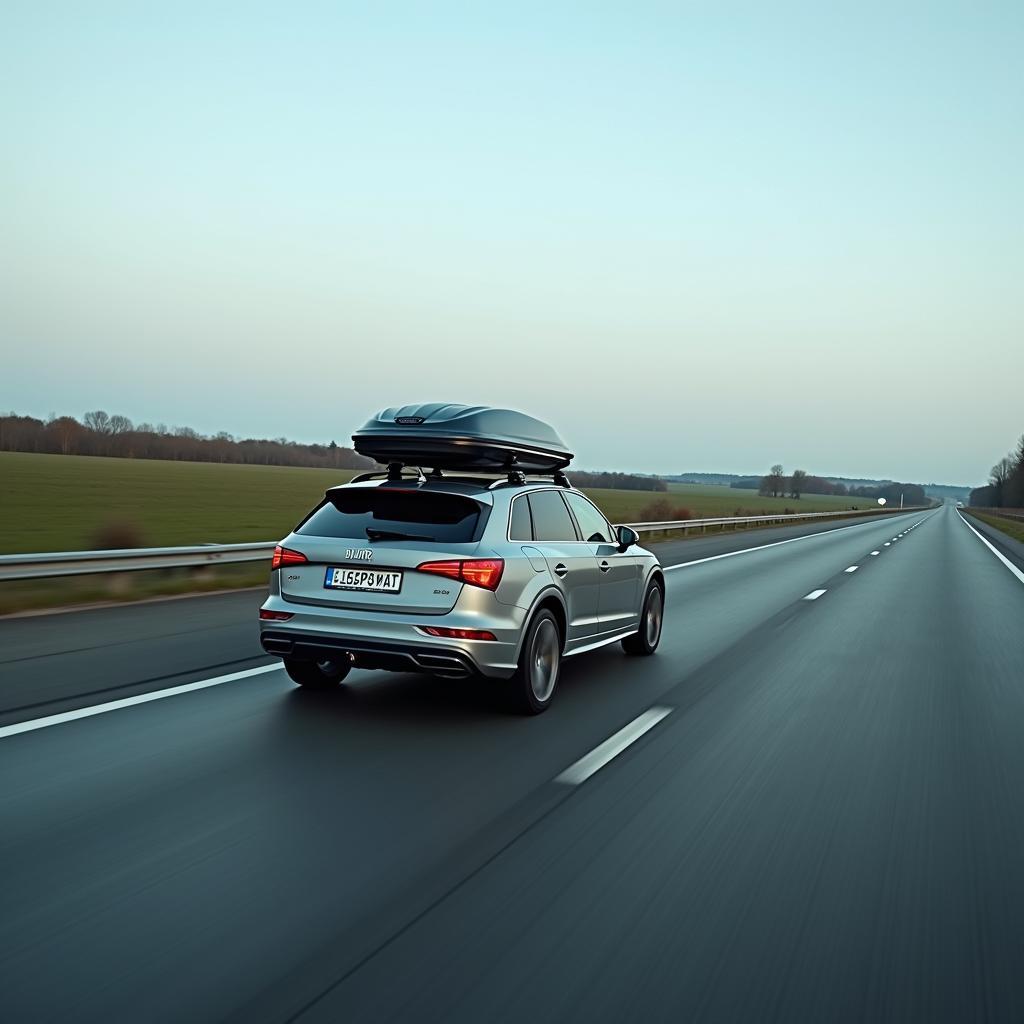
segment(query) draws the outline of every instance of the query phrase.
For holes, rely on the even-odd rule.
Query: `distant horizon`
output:
[[[890,477],[864,476],[845,474],[836,474],[806,470],[810,475],[831,481],[849,481],[879,483],[916,483],[924,486],[945,487],[963,489],[970,489],[979,485],[948,483],[933,481],[916,480],[909,477],[899,479]],[[762,477],[766,475],[766,471],[745,473],[729,471],[709,470],[690,470],[679,473],[658,474],[662,476],[710,475],[733,476],[744,478]],[[794,469],[806,469],[802,466],[796,465],[784,468],[788,474]]]
[[[142,419],[137,422],[132,420],[133,425],[165,426],[170,433],[180,429],[194,430],[203,437],[214,438],[219,432],[227,433],[236,439],[275,440],[281,436],[289,443],[301,445],[328,445],[333,441],[341,447],[352,449],[352,435],[307,439],[277,435],[269,435],[227,430],[222,427],[218,430],[200,430],[190,424]],[[673,471],[640,469],[624,466],[586,464],[574,455],[572,467],[584,472],[619,472],[663,478],[702,473],[712,475],[747,477],[762,477],[767,474],[769,466],[760,471],[744,472],[725,469]],[[911,476],[899,477],[849,473],[835,474],[820,472],[798,463],[784,464],[787,473],[795,469],[803,469],[811,475],[830,480],[845,480],[914,483],[929,486],[969,489],[983,485],[985,481],[975,484],[955,484],[917,479]],[[81,423],[89,409],[79,414],[51,411],[43,415],[11,409],[0,409],[0,415],[27,416],[45,422],[68,415]],[[105,409],[113,416],[121,413]],[[82,457],[104,457],[86,455]]]
[[[258,436],[343,438],[383,406],[440,399],[521,409],[552,423],[585,464],[660,473],[677,464],[834,466],[854,477],[981,480],[1021,433],[1024,306],[1017,298],[1024,252],[1023,4],[949,4],[919,10],[888,4],[799,5],[789,16],[768,5],[430,5],[320,5],[307,11],[183,0],[175,5],[21,5],[7,20],[0,112],[7,130],[0,179],[6,199],[0,280],[3,404],[70,409],[84,396],[110,410]]]

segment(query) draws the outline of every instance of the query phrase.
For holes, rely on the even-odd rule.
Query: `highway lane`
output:
[[[0,980],[11,1019],[280,1019],[304,1009],[311,1019],[602,1019],[703,1016],[793,1019],[822,1007],[859,1019],[913,1009],[1020,1008],[1020,991],[1006,967],[1021,951],[1024,843],[1013,813],[1022,760],[1013,741],[1021,733],[1022,587],[948,509],[824,535],[670,572],[668,626],[659,656],[643,663],[608,650],[569,661],[559,702],[538,720],[501,715],[478,687],[360,674],[349,692],[325,699],[291,690],[278,673],[0,740],[0,868]],[[653,705],[672,709],[647,735],[578,788],[551,781],[571,763]]]
[[[260,648],[254,621],[263,592],[247,592],[150,601],[127,605],[0,619],[0,725],[144,693],[273,662]],[[665,565],[781,540],[840,529],[859,519],[719,534],[657,544],[657,549]]]
[[[684,703],[624,759],[596,776],[375,956],[308,1006],[302,1020],[425,1019],[502,1020],[697,1020],[1018,1021],[1024,1018],[1024,827],[1019,790],[1024,778],[1024,588],[946,509],[861,575],[751,635],[659,699],[665,706]],[[687,703],[694,685],[704,692],[698,704]]]

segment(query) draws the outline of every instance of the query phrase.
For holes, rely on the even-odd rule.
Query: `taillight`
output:
[[[259,619],[266,621],[286,621],[293,617],[294,613],[283,612],[264,609],[260,609],[259,614]]]
[[[503,559],[477,559],[462,562],[462,578],[466,583],[492,590],[496,589],[500,581],[503,571],[504,563]]]
[[[432,636],[468,640],[495,641],[497,637],[491,632],[486,630],[427,626],[420,626],[419,629]]]
[[[461,561],[441,561],[421,563],[416,569],[421,572],[447,577],[458,581],[461,580]]]
[[[271,569],[275,570],[284,566],[302,564],[306,564],[308,561],[305,555],[299,552],[279,546],[275,547],[272,559]]]
[[[421,572],[438,575],[494,591],[500,582],[504,566],[504,559],[492,559],[448,560],[422,563],[416,568]]]

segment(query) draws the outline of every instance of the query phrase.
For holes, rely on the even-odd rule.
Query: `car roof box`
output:
[[[440,469],[481,470],[519,470],[524,472],[549,473],[565,468],[574,456],[551,426],[533,417],[509,409],[439,403],[429,403],[384,409],[351,436],[356,452],[385,464],[394,462]]]

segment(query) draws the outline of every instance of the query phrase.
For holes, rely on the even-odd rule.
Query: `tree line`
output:
[[[803,494],[813,494],[845,496],[877,500],[884,497],[887,504],[902,503],[908,506],[920,506],[929,504],[923,485],[900,482],[890,482],[875,486],[848,486],[841,482],[833,482],[798,469],[787,475],[782,464],[775,464],[759,483],[759,495],[775,497],[789,497],[799,500]]]
[[[985,508],[1024,508],[1024,435],[1022,435],[1014,449],[996,463],[990,471],[989,483],[971,491],[969,502],[971,506]]]
[[[165,424],[134,423],[126,416],[96,410],[86,413],[81,421],[71,416],[51,417],[48,421],[12,413],[0,416],[0,450],[36,453],[243,464],[362,469],[374,468],[375,463],[332,441],[326,444],[302,444],[283,438],[237,438],[225,432],[207,437],[188,427],[168,428]]]
[[[662,478],[615,472],[595,472],[577,471],[569,469],[570,478],[574,486],[586,488],[611,488],[638,491],[666,492],[668,488],[666,483]]]

